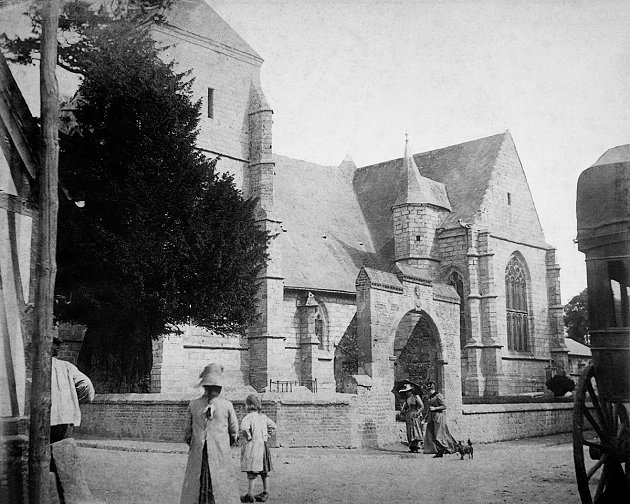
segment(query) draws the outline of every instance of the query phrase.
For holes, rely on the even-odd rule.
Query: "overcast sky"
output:
[[[511,130],[536,204],[547,241],[558,249],[564,302],[586,287],[584,258],[572,240],[576,237],[575,192],[577,177],[607,149],[630,141],[630,2],[623,0],[577,1],[547,1],[301,0],[206,0],[264,59],[261,84],[274,111],[274,152],[325,165],[338,165],[349,152],[359,167],[402,156],[406,129],[414,153],[451,145]]]

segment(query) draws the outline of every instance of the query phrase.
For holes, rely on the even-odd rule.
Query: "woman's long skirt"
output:
[[[427,424],[424,442],[424,453],[440,453],[444,454],[449,453],[455,453],[456,450],[455,445],[456,441],[450,433],[446,421],[444,413],[440,412],[433,412]]]
[[[405,419],[406,423],[406,431],[408,443],[410,449],[418,450],[416,449],[423,444],[424,434],[420,417],[415,417],[411,415],[407,415]]]
[[[198,504],[215,504],[215,501],[212,489],[212,481],[209,467],[207,451],[207,442],[205,442],[202,454],[202,459],[200,479],[200,490]]]

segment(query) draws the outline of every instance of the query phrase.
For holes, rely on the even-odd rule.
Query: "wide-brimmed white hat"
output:
[[[414,387],[410,384],[409,383],[405,384],[403,388],[398,391],[401,393],[409,391],[412,391]]]
[[[208,386],[216,386],[223,387],[223,374],[224,366],[214,363],[209,363],[203,370],[199,375],[200,381],[195,387]]]

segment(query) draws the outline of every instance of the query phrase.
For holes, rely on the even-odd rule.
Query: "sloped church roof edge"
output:
[[[263,58],[207,3],[203,0],[177,0],[171,9],[165,12],[167,23],[178,28],[231,48],[254,57],[262,62]]]

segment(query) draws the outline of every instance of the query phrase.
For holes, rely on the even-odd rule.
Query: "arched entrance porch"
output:
[[[394,381],[398,382],[406,379],[418,384],[423,384],[430,380],[435,382],[439,391],[443,388],[442,355],[439,332],[434,322],[426,312],[420,311],[411,311],[403,316],[396,330],[393,353],[395,359],[394,364]]]
[[[398,275],[363,267],[357,278],[357,321],[358,377],[365,376],[356,383],[362,382],[362,405],[370,415],[377,444],[389,442],[397,435],[395,429],[395,405],[394,396],[391,392],[396,376],[404,373],[420,375],[425,374],[434,379],[454,411],[461,410],[461,367],[459,343],[459,297],[452,286],[428,281],[402,273]]]

